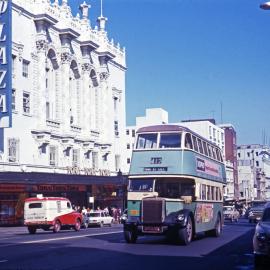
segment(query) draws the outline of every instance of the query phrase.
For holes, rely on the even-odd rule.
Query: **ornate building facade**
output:
[[[125,134],[125,50],[116,45],[108,39],[105,29],[106,17],[100,16],[97,20],[97,26],[93,29],[88,18],[90,7],[84,2],[80,7],[82,15],[73,17],[67,0],[63,0],[60,6],[57,0],[52,3],[48,0],[14,0],[12,8],[13,40],[12,50],[13,70],[12,97],[13,127],[4,131],[4,151],[1,155],[1,169],[16,171],[35,171],[82,174],[113,174],[121,168],[122,156],[122,144]]]
[[[121,185],[123,180],[115,178],[126,159],[123,155],[125,151],[125,86],[126,58],[125,49],[109,39],[105,28],[107,19],[102,15],[97,18],[97,26],[92,26],[89,18],[90,6],[84,2],[80,5],[81,15],[73,16],[67,0],[58,1],[42,0],[12,0],[12,127],[4,130],[1,139],[5,149],[0,152],[0,212],[13,213],[17,207],[19,195],[15,192],[26,192],[25,196],[30,196],[40,192],[39,183],[43,185],[49,182],[63,187],[55,187],[47,190],[59,191],[56,195],[67,195],[68,190],[66,184],[80,184],[84,186],[71,186],[72,190],[83,191],[83,197],[87,203],[89,197],[96,197],[95,192],[100,195],[100,201],[102,204],[102,192],[96,187],[90,185],[92,180],[98,185],[98,177],[102,178],[101,185],[109,184],[114,178],[116,185]],[[107,191],[108,196],[116,196],[118,190],[111,187]],[[11,209],[3,201],[11,199],[13,201]],[[29,179],[35,181],[35,186],[30,186],[26,183]],[[69,180],[65,182],[63,175],[67,175]],[[8,177],[7,172],[13,173],[13,176]],[[22,186],[17,190],[19,184],[26,184]],[[72,181],[72,174],[76,180]],[[78,192],[77,197],[82,196]]]

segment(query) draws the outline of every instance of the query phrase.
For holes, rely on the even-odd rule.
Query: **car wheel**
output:
[[[61,227],[60,221],[58,220],[56,221],[55,222],[55,223],[53,227],[53,232],[56,233],[60,231]]]
[[[183,228],[179,229],[178,234],[178,238],[180,243],[184,245],[188,245],[192,240],[193,236],[193,227],[191,218],[189,215],[187,223],[185,228]]]
[[[77,219],[75,225],[74,224],[74,229],[75,231],[79,231],[81,227],[81,223],[79,219]]]
[[[131,229],[129,230],[124,230],[124,237],[126,242],[129,243],[136,243],[137,239],[137,233],[135,229]]]
[[[28,226],[28,230],[30,234],[35,234],[37,229],[36,227],[32,226]]]

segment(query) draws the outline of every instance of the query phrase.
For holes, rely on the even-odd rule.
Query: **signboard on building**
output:
[[[11,127],[12,123],[12,71],[11,54],[12,44],[11,39],[12,35],[11,28],[12,30],[11,21],[11,0],[0,0],[0,128],[6,128]]]

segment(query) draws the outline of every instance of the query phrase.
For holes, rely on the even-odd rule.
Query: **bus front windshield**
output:
[[[139,134],[138,137],[136,147],[136,149],[149,149],[156,148],[157,146],[157,133],[152,133],[154,134]]]
[[[149,179],[149,178],[147,179],[133,179],[129,181],[129,192],[151,192],[153,191],[153,187],[154,179]]]

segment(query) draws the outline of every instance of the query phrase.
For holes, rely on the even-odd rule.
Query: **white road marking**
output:
[[[1,260],[0,263],[8,262],[8,260]]]
[[[40,240],[31,241],[19,242],[19,244],[31,244],[36,243],[49,242],[63,240],[73,239],[89,237],[94,236],[106,235],[111,234],[121,233],[123,232],[122,230],[120,231],[111,232],[97,233],[89,234],[85,235],[73,236],[65,237],[55,238]]]

